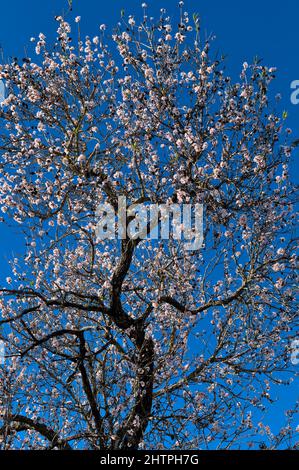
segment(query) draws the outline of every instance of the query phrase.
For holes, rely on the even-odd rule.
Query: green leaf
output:
[[[193,14],[193,19],[195,26],[196,32],[200,31],[199,30],[199,15],[196,13]]]

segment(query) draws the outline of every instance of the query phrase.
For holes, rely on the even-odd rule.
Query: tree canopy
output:
[[[6,95],[0,109],[0,205],[4,221],[15,221],[26,234],[26,253],[12,259],[12,275],[1,289],[0,337],[5,343],[6,363],[1,369],[1,448],[117,449],[138,448],[170,448],[185,449],[241,446],[244,438],[255,447],[257,428],[262,428],[272,449],[291,437],[294,428],[287,424],[278,436],[272,436],[267,427],[255,420],[271,403],[271,385],[290,381],[290,346],[298,322],[295,298],[295,214],[293,206],[295,190],[287,172],[292,151],[284,117],[277,115],[267,92],[276,70],[258,63],[241,65],[239,82],[235,82],[225,74],[223,59],[213,52],[212,38],[202,38],[198,15],[189,16],[180,9],[179,23],[170,20],[164,11],[156,22],[148,17],[144,6],[144,16],[139,23],[132,17],[122,17],[111,37],[103,24],[98,37],[81,37],[78,16],[72,25],[59,16],[57,41],[52,46],[42,33],[34,43],[36,59],[26,58],[0,65],[0,78],[5,83]],[[156,204],[204,204],[204,245],[198,250],[186,250],[180,240],[96,239],[97,206],[107,202],[117,211],[119,196],[125,196],[131,205],[140,200]]]

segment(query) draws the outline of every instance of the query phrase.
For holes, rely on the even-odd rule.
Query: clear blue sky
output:
[[[299,0],[252,0],[246,3],[239,0],[185,0],[185,9],[192,13],[199,13],[203,30],[216,35],[215,45],[226,57],[227,71],[236,78],[239,74],[240,66],[244,61],[251,62],[256,55],[267,65],[278,67],[277,79],[272,87],[273,98],[277,92],[282,94],[282,109],[288,110],[288,126],[293,129],[294,140],[299,138],[299,106],[292,105],[290,99],[290,83],[294,80],[299,80],[299,42],[298,38]],[[66,11],[68,6],[67,0],[15,0],[1,2],[0,11],[0,42],[6,58],[24,56],[24,45],[30,45],[29,40],[31,36],[37,36],[39,32],[43,32],[48,36],[53,36],[57,24],[54,21],[54,16]],[[92,35],[98,34],[99,25],[103,23],[113,26],[119,20],[121,8],[125,8],[126,13],[141,14],[141,0],[73,0],[73,16],[80,15],[82,18],[81,25],[83,32]],[[0,283],[8,273],[7,260],[14,251],[18,252],[22,245],[22,236],[0,225]],[[268,418],[268,422],[278,428],[283,416],[282,410],[292,404],[298,393],[298,383],[288,391],[279,392],[280,399]],[[171,15],[176,15],[178,0],[148,0],[147,3],[154,17],[164,6]],[[298,165],[293,164],[292,170],[295,178],[296,166],[298,174]],[[299,150],[294,156],[298,163]]]

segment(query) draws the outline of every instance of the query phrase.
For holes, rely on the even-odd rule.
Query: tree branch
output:
[[[23,415],[18,414],[12,415],[8,417],[8,421],[16,423],[16,427],[15,425],[13,429],[19,432],[29,429],[34,430],[50,441],[53,447],[57,447],[61,450],[72,450],[72,447],[64,440],[59,437],[57,432],[52,429],[48,427],[43,423],[32,419]],[[7,425],[4,425],[0,430],[0,434],[4,434],[7,430]]]

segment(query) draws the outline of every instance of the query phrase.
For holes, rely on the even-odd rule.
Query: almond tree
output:
[[[288,144],[288,130],[269,102],[268,88],[276,70],[257,63],[242,65],[238,84],[225,75],[223,61],[210,51],[211,38],[201,39],[199,18],[183,12],[181,1],[178,26],[173,27],[164,10],[156,23],[147,16],[146,5],[140,25],[123,15],[111,38],[102,24],[98,36],[81,38],[78,16],[73,26],[58,16],[58,41],[51,47],[42,33],[34,43],[36,59],[15,60],[0,67],[0,78],[5,84],[6,96],[0,107],[0,204],[4,220],[19,225],[26,237],[26,253],[11,260],[12,275],[1,289],[1,338],[5,345],[6,360],[1,369],[1,446],[5,449],[33,449],[220,448],[255,445],[257,428],[267,435],[269,447],[292,446],[292,424],[287,424],[275,439],[261,415],[271,404],[271,384],[288,383],[293,375],[290,359],[290,344],[295,335],[297,309],[294,294],[295,278],[294,189],[287,175],[292,146]],[[118,211],[118,196],[125,196],[129,202],[204,204],[204,244],[200,250],[188,251],[179,240],[96,239],[97,207],[105,202]],[[290,420],[294,409],[287,411]]]

